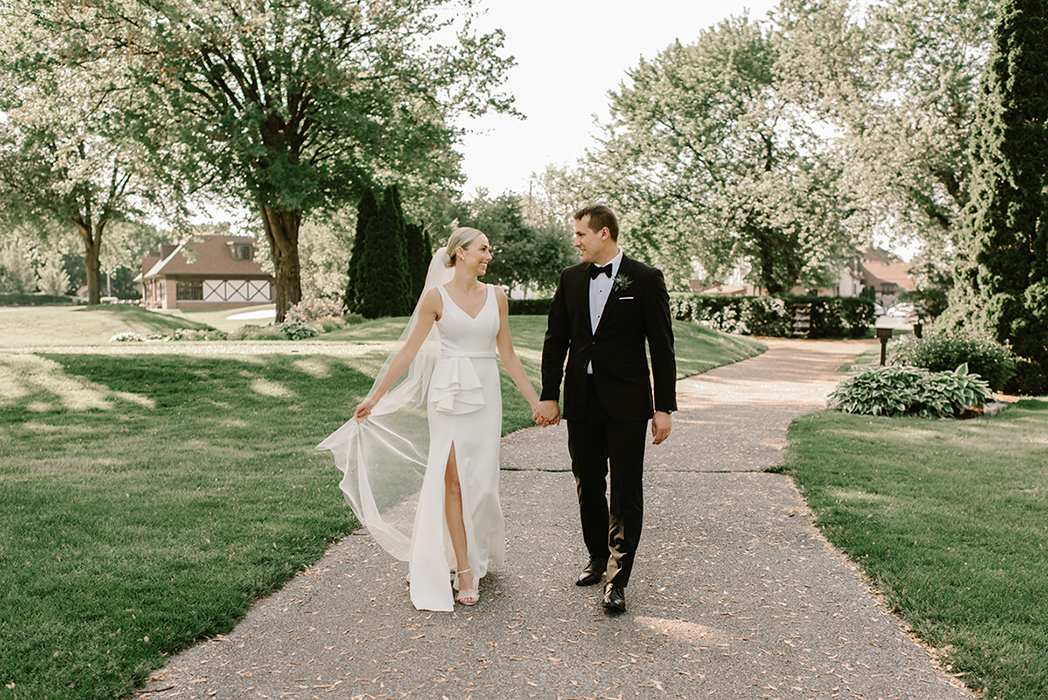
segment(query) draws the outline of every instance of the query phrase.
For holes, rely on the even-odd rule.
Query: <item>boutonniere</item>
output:
[[[632,284],[632,280],[626,275],[620,275],[615,276],[612,286],[613,291],[621,292],[627,289]]]

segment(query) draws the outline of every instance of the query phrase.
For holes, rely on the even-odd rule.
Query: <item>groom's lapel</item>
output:
[[[621,286],[621,283],[617,285],[613,283],[612,289],[610,293],[596,331],[597,333],[605,325],[606,321],[612,313],[624,291]],[[613,281],[627,277],[632,270],[633,261],[623,255],[617,274]]]
[[[575,296],[578,312],[584,321],[584,329],[587,335],[592,335],[592,322],[590,314],[590,305],[589,300],[590,286],[589,267],[586,265],[581,265],[577,274],[575,282],[576,286],[576,291]]]

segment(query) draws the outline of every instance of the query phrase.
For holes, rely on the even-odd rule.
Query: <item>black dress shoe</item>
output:
[[[588,586],[593,585],[601,581],[607,566],[607,560],[603,560],[595,558],[591,558],[589,562],[579,575],[576,584],[578,586]]]
[[[611,583],[607,586],[602,602],[604,608],[610,612],[626,612],[625,588],[619,584]]]

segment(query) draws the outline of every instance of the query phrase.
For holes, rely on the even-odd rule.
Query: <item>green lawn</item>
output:
[[[17,348],[107,344],[110,337],[128,331],[143,334],[180,328],[195,329],[206,328],[208,325],[180,316],[153,312],[129,305],[0,307],[0,347]]]
[[[790,455],[784,467],[796,480],[829,539],[863,567],[894,608],[928,644],[941,650],[961,679],[990,698],[1048,699],[1048,457],[1048,398],[1022,400],[998,416],[966,421],[945,421],[914,418],[883,419],[826,412],[796,420],[789,432]]]
[[[0,698],[113,698],[128,694],[171,656],[201,638],[229,632],[251,603],[320,558],[329,545],[357,527],[342,497],[330,455],[312,448],[347,418],[356,402],[365,395],[390,345],[377,339],[399,336],[397,321],[378,321],[307,342],[315,352],[330,347],[333,354],[269,354],[218,356],[191,354],[0,354]],[[4,341],[15,346],[104,344],[112,334],[179,319],[125,307],[108,314],[86,308],[65,317],[67,337],[56,324],[34,342],[31,328]],[[758,354],[762,345],[749,339],[728,337],[689,324],[676,325],[681,376]],[[529,374],[535,381],[545,318],[519,315],[510,319],[516,345]],[[530,424],[530,412],[504,373],[505,432]],[[351,336],[370,341],[368,351],[354,356],[333,355]],[[270,343],[293,351],[304,344]]]
[[[176,316],[195,322],[207,325],[228,333],[246,325],[266,326],[274,322],[274,314],[259,318],[237,319],[231,317],[247,314],[258,314],[262,312],[273,312],[276,304],[267,304],[235,309],[196,311],[179,311]]]

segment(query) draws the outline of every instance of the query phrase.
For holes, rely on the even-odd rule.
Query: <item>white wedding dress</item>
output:
[[[410,589],[412,602],[417,609],[449,611],[455,606],[448,573],[455,569],[455,558],[444,514],[444,479],[449,453],[454,446],[462,498],[469,567],[476,583],[491,567],[504,564],[505,534],[498,492],[499,456],[502,415],[501,391],[495,341],[500,325],[499,313],[493,287],[487,284],[487,300],[475,319],[457,306],[443,286],[438,287],[443,301],[442,315],[437,323],[441,352],[434,368],[429,392],[428,411],[430,442],[427,464],[412,533],[410,564]]]
[[[492,568],[504,565],[505,535],[498,493],[499,457],[502,416],[501,390],[495,345],[500,322],[494,288],[487,284],[487,299],[475,319],[458,307],[442,285],[453,275],[441,265],[443,248],[433,257],[423,297],[431,288],[439,289],[444,309],[410,367],[378,403],[370,417],[360,422],[352,418],[317,446],[317,450],[330,450],[343,476],[340,487],[357,517],[379,544],[397,559],[409,562],[410,598],[417,609],[444,611],[454,610],[453,584],[457,588],[456,563],[444,512],[444,478],[449,454],[454,445],[462,498],[468,562],[475,583]],[[397,345],[401,347],[417,322],[417,307]],[[396,352],[395,347],[375,381],[377,387]]]

